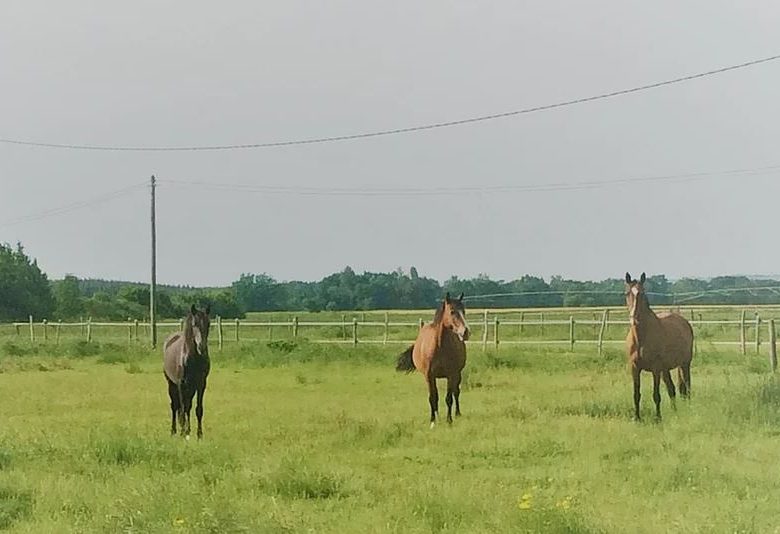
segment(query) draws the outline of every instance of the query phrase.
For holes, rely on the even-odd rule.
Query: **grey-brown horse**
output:
[[[210,367],[210,361],[208,351],[208,339],[210,324],[208,305],[202,312],[193,305],[184,322],[183,332],[176,332],[166,339],[163,350],[163,365],[171,403],[171,435],[176,435],[176,420],[178,415],[182,435],[189,439],[190,429],[190,414],[193,398],[197,392],[196,414],[198,423],[197,438],[202,438],[203,399]]]
[[[690,369],[693,353],[693,331],[689,322],[680,315],[673,313],[655,313],[651,310],[644,289],[646,274],[642,273],[639,281],[632,280],[630,273],[626,273],[626,302],[629,312],[630,326],[626,341],[627,352],[633,380],[635,415],[636,419],[640,420],[640,374],[643,370],[653,373],[653,398],[656,409],[656,417],[660,419],[660,381],[663,377],[673,408],[675,399],[675,389],[670,372],[671,369],[678,368],[678,386],[683,397],[689,397],[691,385]]]

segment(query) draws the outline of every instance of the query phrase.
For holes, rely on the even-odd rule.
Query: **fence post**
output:
[[[293,337],[295,340],[298,336],[298,331],[299,327],[298,322],[298,318],[296,315],[293,319]]]
[[[235,341],[238,342],[239,342],[239,333],[240,321],[237,317],[235,320]]]
[[[31,343],[35,343],[35,335],[33,321],[33,316],[29,314],[29,323],[30,337]]]
[[[182,317],[179,322],[179,329],[182,333],[184,330],[184,323],[185,321]]]
[[[45,343],[48,339],[47,326],[48,324],[47,319],[43,319],[42,323],[43,333],[43,337]]]
[[[521,335],[523,334],[524,330],[524,324],[525,312],[521,312],[520,319],[520,325],[519,330]]]
[[[488,338],[488,311],[486,308],[483,313],[483,323],[482,344],[483,352],[486,351]]]
[[[384,320],[384,329],[383,344],[386,345],[388,341],[389,321],[389,313],[385,311]]]
[[[15,326],[16,335],[19,336],[20,336],[20,325],[18,324],[13,325]]]
[[[545,321],[543,312],[540,312],[540,334],[543,336],[545,334],[544,321]]]
[[[90,315],[87,320],[87,324],[86,328],[87,334],[87,343],[91,343],[92,339],[92,318]]]
[[[223,347],[223,336],[222,319],[220,315],[218,315],[217,318],[217,324],[218,344],[218,348],[221,350]]]
[[[358,342],[358,321],[356,317],[353,317],[353,345],[357,346]]]
[[[605,333],[609,331],[609,326],[610,328],[609,321],[610,310],[606,309],[605,312],[605,320],[604,318],[605,324],[605,329],[604,327]]]
[[[570,316],[569,321],[570,325],[569,332],[569,338],[571,351],[575,350],[574,349],[575,341],[575,321],[573,316]]]
[[[132,344],[133,338],[133,329],[132,318],[128,317],[128,345]]]
[[[608,310],[604,310],[598,335],[598,354],[601,356],[603,353],[603,340],[606,327],[607,318],[608,314]]]
[[[756,354],[760,354],[760,328],[761,320],[760,315],[756,312],[755,321],[755,348]]]
[[[269,324],[270,324],[269,329],[269,341],[273,341],[273,333],[274,323],[273,319],[272,319]]]
[[[135,318],[134,323],[134,339],[137,344],[139,340],[139,320]]]
[[[342,337],[345,341],[347,338],[347,321],[346,314],[342,314]]]
[[[741,313],[740,326],[740,337],[741,351],[742,355],[746,355],[746,311],[743,309]]]
[[[81,335],[85,335],[85,321],[83,316],[81,316],[79,317],[80,329],[80,333]]]
[[[497,314],[494,318],[494,338],[495,348],[498,349],[499,347],[499,326],[500,322],[498,317]]]
[[[775,323],[774,319],[769,319],[769,344],[770,366],[770,371],[775,372],[777,368],[776,336]]]
[[[59,344],[60,336],[60,332],[62,325],[62,321],[61,318],[58,322],[56,329],[55,342],[56,346],[57,345]]]

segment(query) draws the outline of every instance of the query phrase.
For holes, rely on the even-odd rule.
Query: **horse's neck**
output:
[[[437,348],[442,346],[444,338],[447,334],[448,329],[444,326],[443,321],[438,322],[440,323],[434,325],[436,333],[436,344]]]
[[[191,326],[185,322],[185,327],[182,336],[184,349],[187,355],[192,355],[196,353],[196,349],[194,335],[193,330]]]
[[[655,313],[650,307],[648,303],[645,303],[644,307],[640,309],[640,313],[638,325],[632,326],[632,330],[636,339],[640,345],[644,344],[648,338],[652,336],[655,331],[659,328],[660,324],[659,319]]]

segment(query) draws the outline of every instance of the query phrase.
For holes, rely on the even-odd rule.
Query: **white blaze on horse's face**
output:
[[[638,322],[637,312],[638,308],[638,304],[640,289],[637,285],[633,285],[629,290],[630,295],[628,299],[630,324],[633,326],[636,326]]]
[[[197,351],[202,354],[203,352],[202,347],[203,349],[203,339],[201,331],[199,327],[193,325],[193,334],[196,346]]]
[[[465,341],[469,339],[470,331],[463,310],[458,309],[454,307],[452,309],[453,327],[453,331],[458,337],[461,341]]]

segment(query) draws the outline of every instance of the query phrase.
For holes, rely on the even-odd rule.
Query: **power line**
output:
[[[138,183],[113,191],[94,197],[90,199],[76,202],[62,206],[23,216],[13,218],[0,222],[0,229],[18,224],[35,221],[89,207],[104,203],[131,193],[144,187],[148,184],[144,182]]]
[[[291,186],[221,183],[202,181],[193,181],[173,179],[163,179],[164,183],[175,186],[196,187],[215,191],[302,196],[346,196],[369,197],[398,196],[433,196],[442,195],[546,192],[587,190],[622,185],[636,185],[650,183],[678,183],[712,178],[760,176],[780,170],[780,164],[762,167],[746,168],[664,175],[631,177],[575,182],[561,182],[545,184],[490,185],[468,186],[404,187],[388,188]]]
[[[780,54],[766,57],[698,73],[620,90],[554,103],[521,109],[474,117],[407,127],[352,134],[256,143],[220,145],[188,146],[127,146],[93,145],[46,142],[40,142],[8,138],[0,138],[0,143],[46,148],[101,151],[132,151],[141,152],[234,150],[268,148],[329,143],[393,135],[445,128],[511,117],[612,98],[707,77],[731,71],[747,68],[780,59]]]

